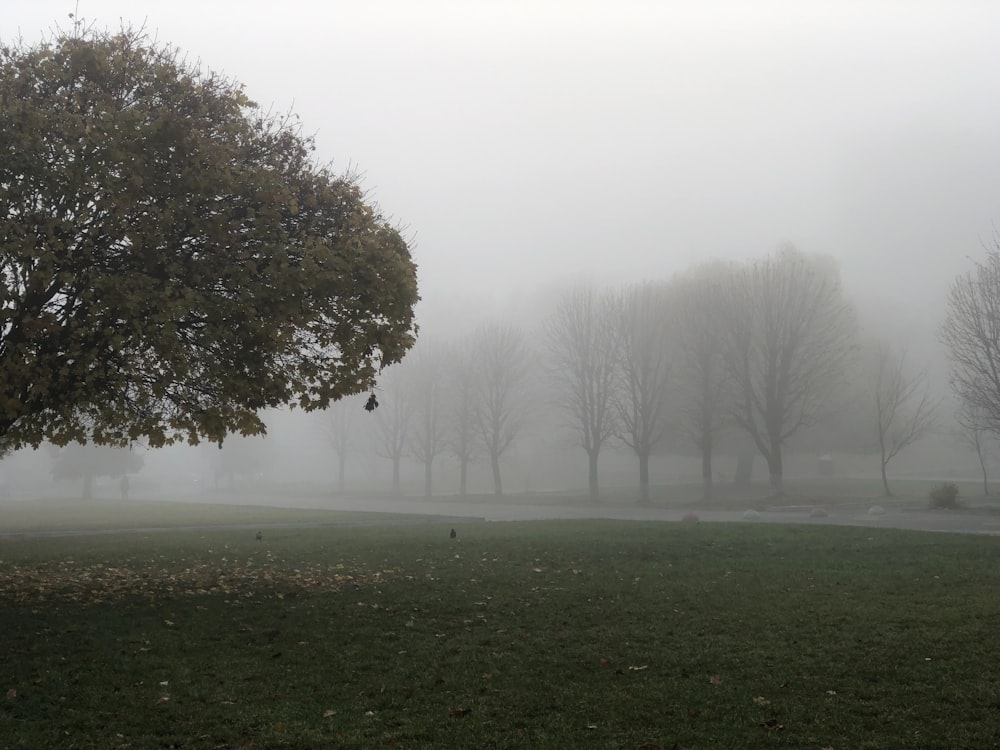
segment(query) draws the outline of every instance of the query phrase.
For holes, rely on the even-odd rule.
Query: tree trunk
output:
[[[591,450],[587,452],[588,454],[588,465],[589,473],[588,477],[589,483],[589,495],[592,500],[598,499],[599,495],[598,472],[598,458],[599,454],[598,450]]]
[[[429,460],[425,462],[425,477],[424,494],[426,498],[430,498],[432,495],[432,461]]]
[[[703,488],[703,500],[707,502],[711,501],[713,492],[712,463],[712,446],[708,441],[704,441],[702,447],[702,466]]]
[[[341,452],[338,456],[338,491],[343,493],[345,489],[346,465],[346,456]]]
[[[491,462],[494,484],[494,494],[500,497],[503,493],[501,477],[499,455],[493,454],[491,457]]]
[[[739,487],[748,487],[752,479],[753,465],[757,452],[756,446],[750,443],[742,448],[738,455],[738,461],[734,479],[734,484]]]
[[[639,462],[640,504],[648,504],[650,500],[649,475],[649,450],[639,452],[638,456]]]
[[[989,497],[988,479],[987,468],[983,452],[981,441],[977,435],[975,444],[976,444],[977,455],[983,476],[984,497]]]
[[[883,485],[884,493],[884,497],[893,497],[892,493],[888,484],[886,470],[886,462],[883,461],[881,467],[881,477]]]
[[[395,496],[401,494],[400,471],[400,461],[399,457],[393,457],[393,464],[392,492]]]
[[[464,458],[460,458],[459,493],[460,497],[466,497],[467,491],[468,461]]]
[[[785,495],[783,480],[783,464],[780,446],[776,446],[771,451],[771,453],[767,460],[771,485],[774,496],[781,497]]]

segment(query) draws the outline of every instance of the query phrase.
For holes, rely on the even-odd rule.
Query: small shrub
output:
[[[958,501],[959,491],[957,485],[952,482],[946,482],[934,487],[929,493],[930,505],[931,508],[954,509],[959,507]]]

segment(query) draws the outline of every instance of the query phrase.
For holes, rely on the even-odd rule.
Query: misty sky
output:
[[[246,84],[247,94],[266,107],[295,110],[316,138],[321,159],[364,173],[363,183],[385,212],[406,227],[420,270],[423,318],[433,320],[464,300],[501,306],[555,280],[585,278],[616,283],[668,276],[702,259],[759,257],[784,242],[838,257],[849,289],[874,307],[924,330],[938,325],[946,285],[1000,225],[1000,43],[1000,3],[956,1],[690,2],[476,2],[380,2],[80,0],[78,14],[99,27],[144,24],[150,34]],[[75,0],[4,0],[0,39],[34,41],[58,25],[69,28]]]

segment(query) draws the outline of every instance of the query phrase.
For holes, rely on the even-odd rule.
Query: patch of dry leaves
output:
[[[268,556],[263,562],[250,559],[243,562],[226,560],[170,565],[155,562],[133,563],[117,566],[98,563],[85,565],[69,560],[33,565],[0,564],[0,600],[10,604],[31,604],[58,600],[94,604],[131,598],[155,599],[167,596],[227,595],[237,597],[282,597],[304,591],[336,591],[346,587],[376,584],[398,571],[355,572],[346,570],[343,564],[288,567]]]

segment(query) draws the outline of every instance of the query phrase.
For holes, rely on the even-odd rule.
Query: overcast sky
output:
[[[144,24],[150,34],[244,83],[250,96],[267,107],[295,110],[315,135],[321,157],[364,173],[364,184],[386,213],[407,228],[420,269],[423,316],[433,322],[460,299],[499,304],[562,278],[588,278],[616,283],[668,276],[702,259],[760,257],[784,242],[839,258],[848,287],[892,312],[906,305],[911,326],[932,328],[944,312],[938,305],[951,278],[979,254],[1000,218],[1000,2],[847,0],[780,2],[477,1],[365,1],[80,0],[78,14],[99,27]],[[68,29],[74,0],[4,0],[0,38],[35,40],[58,25]]]

